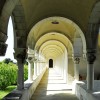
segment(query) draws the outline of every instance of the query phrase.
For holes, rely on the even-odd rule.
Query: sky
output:
[[[7,45],[8,43],[8,45],[5,56],[0,56],[0,61],[4,60],[5,58],[9,58],[15,62],[17,60],[15,60],[13,55],[14,51],[13,47],[14,45],[13,33],[13,29],[11,17],[10,17],[8,25],[8,29],[7,34],[8,38],[6,42]]]

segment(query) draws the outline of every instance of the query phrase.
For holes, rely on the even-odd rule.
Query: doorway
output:
[[[49,68],[53,68],[53,59],[49,59]]]

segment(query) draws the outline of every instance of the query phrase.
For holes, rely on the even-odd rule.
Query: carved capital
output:
[[[24,48],[16,48],[15,50],[14,57],[17,61],[21,61],[23,64],[26,58],[26,49]]]
[[[79,57],[75,57],[74,60],[75,64],[79,64],[80,60],[80,58]]]
[[[2,42],[0,42],[0,56],[4,56],[6,52],[7,47],[8,45]]]
[[[33,63],[33,57],[28,57],[27,60],[29,63]]]
[[[93,64],[96,59],[95,50],[89,50],[91,51],[87,51],[87,61],[90,63],[88,64]]]

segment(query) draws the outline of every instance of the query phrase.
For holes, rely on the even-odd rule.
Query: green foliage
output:
[[[0,62],[0,89],[2,89],[2,90],[6,88],[8,86],[12,84],[16,84],[17,74],[17,66],[15,64],[11,63],[7,64],[2,62],[1,64]]]
[[[4,90],[0,90],[0,100],[3,100],[1,99],[9,93],[17,87],[14,85],[10,86],[9,86]]]
[[[7,86],[12,85],[16,85],[17,83],[17,78],[18,76],[17,77],[18,73],[17,75],[18,69],[17,65],[11,62],[8,63],[10,64],[8,64],[4,62],[0,62],[0,89],[4,90],[4,88],[5,90]],[[28,76],[28,69],[26,64],[24,67],[24,80],[27,80]]]

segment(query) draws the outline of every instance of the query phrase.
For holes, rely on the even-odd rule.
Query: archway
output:
[[[32,48],[30,49],[35,49],[35,44],[39,39],[40,37],[48,33],[51,33],[53,37],[55,34],[55,33],[59,33],[65,36],[69,39],[69,41],[73,43],[74,42],[74,38],[81,38],[83,46],[83,54],[86,53],[86,42],[85,37],[82,31],[78,25],[72,21],[66,18],[57,16],[56,17],[52,17],[46,18],[40,21],[34,26],[33,27],[29,33],[28,35],[27,42],[28,47]],[[57,24],[52,23],[54,22],[56,21],[59,23]],[[65,42],[64,44],[66,44]]]
[[[49,68],[53,68],[53,59],[49,59]]]
[[[57,68],[57,72],[63,73],[66,72],[64,73],[68,72],[69,77],[73,78],[74,76],[74,65],[72,57],[74,58],[76,56],[80,57],[81,56],[83,57],[84,54],[86,54],[86,41],[83,33],[79,27],[72,21],[66,18],[62,17],[50,17],[45,19],[39,22],[33,27],[29,33],[27,40],[27,44],[30,49],[34,49],[34,50],[38,51],[39,55],[42,55],[46,60],[47,61],[52,58],[54,62],[54,68],[56,64],[56,68],[61,67],[59,66],[64,64],[65,63],[60,63],[63,58],[66,59],[63,57],[58,59],[58,56],[63,56],[63,51],[65,55],[65,52],[66,50],[61,48],[63,47],[58,45],[60,44],[58,43],[54,45],[54,41],[56,43],[55,41],[58,41],[64,45],[67,50],[68,56],[66,53],[68,61],[68,68],[70,68],[66,71],[67,70],[62,70],[62,72],[58,69]],[[59,23],[57,24],[55,24],[55,21]],[[50,40],[51,42],[52,43],[48,44]],[[42,45],[45,44],[45,46]],[[40,61],[42,60],[40,59],[39,59]],[[83,58],[81,59],[83,60]],[[82,62],[83,65],[83,61]]]

